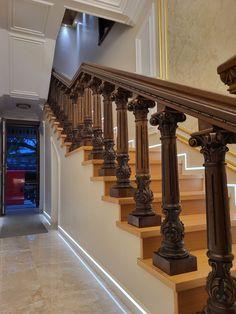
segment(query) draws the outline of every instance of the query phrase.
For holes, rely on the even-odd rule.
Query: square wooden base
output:
[[[156,214],[157,215],[149,216],[137,216],[130,214],[128,216],[128,223],[139,228],[149,227],[153,226],[157,226],[161,225],[161,216]]]
[[[191,255],[185,258],[181,259],[168,259],[161,256],[158,252],[154,252],[153,255],[153,265],[157,267],[166,273],[171,276],[174,275],[190,272],[198,270],[197,269],[197,259],[195,256]]]
[[[114,186],[110,189],[110,196],[119,198],[122,197],[130,197],[134,196],[135,190],[132,186],[128,187],[124,187]]]

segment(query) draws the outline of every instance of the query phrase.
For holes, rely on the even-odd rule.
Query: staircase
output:
[[[115,98],[118,110],[118,135],[117,154],[118,156],[116,165],[113,157],[107,160],[98,158],[92,159],[93,153],[99,151],[99,146],[97,141],[92,141],[92,136],[82,133],[82,140],[79,133],[73,132],[73,122],[67,129],[65,126],[65,117],[60,116],[60,111],[55,111],[62,108],[63,104],[58,106],[52,105],[52,94],[49,98],[50,105],[46,104],[44,110],[47,118],[61,142],[61,147],[66,147],[66,157],[76,154],[83,154],[83,160],[81,166],[90,168],[90,181],[101,185],[103,189],[103,194],[99,196],[106,203],[111,204],[115,204],[119,206],[119,218],[114,227],[119,229],[126,234],[130,234],[135,237],[140,246],[140,252],[137,258],[137,264],[143,269],[172,290],[174,295],[175,303],[175,313],[184,314],[191,314],[199,312],[204,313],[209,313],[200,311],[208,304],[208,310],[215,308],[211,313],[236,313],[234,306],[229,305],[229,300],[223,300],[221,306],[219,299],[213,295],[209,299],[206,290],[206,280],[210,281],[208,275],[211,270],[207,260],[206,252],[209,247],[214,251],[214,246],[211,238],[207,240],[206,207],[206,195],[204,187],[204,174],[197,173],[193,170],[189,171],[188,174],[184,171],[182,162],[176,159],[176,166],[177,176],[172,175],[175,170],[171,165],[175,163],[175,140],[170,133],[167,137],[161,129],[163,139],[165,137],[173,139],[166,145],[164,141],[161,148],[168,151],[163,153],[160,148],[148,149],[149,161],[145,164],[145,156],[140,158],[137,154],[139,152],[138,147],[147,145],[144,140],[140,146],[140,138],[136,140],[136,149],[127,148],[127,139],[125,134],[127,130],[125,124],[119,125],[119,121],[124,122],[127,109],[121,104],[124,99],[124,94],[113,97]],[[197,270],[194,270],[194,262],[190,261],[191,265],[185,267],[184,271],[174,267],[175,275],[171,274],[171,265],[169,272],[165,269],[154,266],[155,262],[155,251],[161,247],[163,238],[160,231],[161,227],[155,224],[148,226],[137,227],[134,223],[130,223],[130,216],[138,204],[147,205],[148,202],[142,202],[138,199],[133,197],[134,191],[142,189],[136,183],[135,176],[149,176],[149,169],[151,177],[150,189],[153,191],[153,211],[156,216],[162,216],[162,222],[171,213],[163,215],[161,211],[162,204],[168,197],[168,192],[175,194],[176,182],[179,186],[182,212],[181,210],[180,218],[184,225],[184,237],[185,247],[190,251],[191,255],[197,259]],[[163,159],[163,154],[169,153],[168,148],[172,153],[169,158],[170,169],[168,169],[170,176],[168,186],[165,185],[165,181],[162,180],[163,168],[163,162],[165,170],[168,160]],[[232,251],[236,252],[236,221],[235,216],[231,217]],[[230,295],[230,292],[226,290],[223,276],[214,287],[208,287],[208,291],[214,292],[218,283],[224,296]],[[66,116],[73,120],[74,113],[72,101],[69,108],[67,101],[67,109],[64,106],[61,112],[67,110]],[[87,127],[87,131],[92,124],[92,120],[88,109],[86,117],[86,108],[83,122]],[[217,222],[218,218],[216,213],[216,220],[212,228],[215,233],[215,237],[222,236],[223,242],[226,241],[222,232],[218,235]],[[229,263],[225,256],[220,257],[220,250],[217,246],[219,241],[216,238],[216,251],[219,255],[220,263]],[[122,162],[126,163],[122,175],[115,175],[115,167],[122,167]],[[107,68],[99,69],[99,78],[105,80]],[[198,141],[200,137],[210,130],[205,129],[192,137]],[[127,171],[127,159],[121,162],[118,157],[129,156],[129,165],[131,172]],[[78,106],[86,106],[86,99],[91,100],[91,96],[85,96],[85,103],[81,99],[77,102]],[[107,136],[106,124],[104,131],[104,140],[113,140],[111,136]],[[113,79],[119,82],[117,71],[110,70],[114,77]],[[115,192],[121,195],[112,196],[112,190],[115,185],[118,187]],[[227,220],[222,216],[222,224],[226,224],[226,229],[231,228],[227,224]],[[207,97],[204,91],[199,95],[203,104],[202,97]],[[142,168],[148,171],[138,169],[141,160],[144,164]],[[178,193],[175,195],[169,195],[169,197],[175,197],[178,206]],[[101,170],[105,162],[107,166],[101,176]],[[86,68],[86,72],[90,74],[92,65]],[[118,73],[123,77],[128,76],[127,72]],[[164,109],[167,114],[171,115],[173,112],[168,109]],[[206,181],[208,193],[211,193],[209,186],[209,181]],[[172,95],[171,89],[167,82],[167,88],[170,95]],[[181,87],[176,93],[176,97],[180,97]],[[98,96],[98,90],[93,89],[93,95]],[[190,89],[186,92],[188,99],[190,93],[194,91]],[[162,313],[158,306],[158,299],[157,302],[157,314]],[[96,68],[93,64],[93,73],[97,76]],[[227,97],[221,96],[225,101],[232,102]],[[66,84],[68,90],[68,82],[63,81],[60,77],[60,82]],[[235,265],[233,265],[231,271],[235,275]],[[164,88],[162,85],[160,89],[160,94],[163,93]],[[141,127],[145,130],[145,118]],[[172,101],[165,99],[170,107]],[[230,243],[228,243],[228,253],[230,256]],[[219,188],[213,195],[221,193]],[[207,203],[210,209],[212,205],[209,202],[209,197]],[[78,120],[75,124],[80,125],[82,121]],[[58,75],[54,73],[54,78],[59,79]],[[78,73],[84,73],[83,67]],[[83,83],[86,81],[84,78],[79,81]],[[214,182],[210,184],[214,190]],[[227,204],[227,195],[226,198],[223,203]],[[104,93],[104,101],[109,101],[106,98]],[[88,88],[87,82],[83,87]],[[94,103],[98,104],[98,97]],[[209,161],[205,158],[205,165]],[[158,100],[163,102],[163,97]],[[211,223],[208,220],[208,228]],[[144,209],[142,215],[146,214]],[[100,127],[99,122],[96,128]],[[218,131],[211,131],[211,134]],[[159,126],[163,123],[159,121]],[[213,204],[214,209],[217,205]],[[143,82],[143,76],[140,80]],[[98,85],[101,86],[101,80]],[[126,96],[126,102],[129,97]],[[112,123],[109,128],[112,129]],[[209,95],[209,99],[213,96]],[[214,100],[218,97],[214,96]],[[104,115],[106,120],[106,112]],[[86,142],[86,146],[82,145]],[[208,215],[208,219],[212,217]],[[182,245],[180,240],[179,245]],[[72,93],[74,96],[74,89]],[[138,118],[135,116],[137,122]]]

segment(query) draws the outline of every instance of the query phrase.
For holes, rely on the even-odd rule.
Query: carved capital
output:
[[[227,146],[225,146],[229,143],[233,143],[234,141],[234,135],[230,132],[218,128],[214,128],[212,129],[202,131],[204,132],[199,132],[193,133],[190,139],[189,140],[189,145],[193,147],[201,146],[202,147],[201,152],[204,156],[206,164],[207,162],[213,163],[224,162],[225,160],[225,155],[228,150]]]
[[[148,109],[150,108],[154,108],[155,106],[155,102],[151,100],[145,98],[141,96],[138,96],[138,97],[132,100],[128,103],[128,111],[132,111],[134,114],[136,121],[138,120],[142,120],[146,118],[149,111]]]
[[[108,82],[103,82],[103,83],[100,87],[100,91],[99,91],[102,95],[103,96],[105,101],[110,101],[112,100],[111,97],[112,94],[115,89],[115,85],[112,84]]]
[[[112,95],[112,100],[114,100],[117,106],[117,109],[122,109],[127,108],[127,103],[129,98],[132,97],[132,92],[126,90],[122,88],[118,88]]]
[[[94,77],[93,77],[90,81],[88,85],[91,89],[93,93],[93,95],[100,94],[101,92],[100,85],[101,87],[102,81],[102,80],[98,78]]]
[[[220,77],[222,81],[222,82],[226,83],[224,84],[230,86],[236,83],[236,66],[235,66],[231,68],[221,73],[220,72]]]
[[[85,87],[83,88],[87,88],[89,87],[89,83],[91,79],[91,75],[87,74],[88,73],[83,73],[80,78],[80,83]]]
[[[161,131],[161,135],[164,136],[175,136],[176,132],[177,124],[179,122],[183,122],[187,119],[186,118],[185,114],[172,109],[166,108],[162,111],[160,111],[152,115],[150,122],[151,125],[156,126],[158,125],[158,129]]]
[[[84,86],[82,84],[78,84],[76,88],[76,90],[78,94],[79,97],[83,97],[84,95]]]

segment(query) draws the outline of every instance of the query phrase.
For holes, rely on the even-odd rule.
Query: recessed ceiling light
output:
[[[16,106],[17,108],[27,110],[31,108],[31,105],[30,104],[18,103],[20,104],[16,104]]]

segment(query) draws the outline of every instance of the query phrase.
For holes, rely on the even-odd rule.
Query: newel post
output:
[[[110,196],[115,197],[128,197],[134,195],[134,188],[130,184],[130,180],[131,170],[128,162],[129,158],[128,131],[128,120],[127,118],[128,100],[132,95],[132,93],[128,91],[121,88],[118,88],[116,92],[113,94],[113,98],[116,104],[117,116],[117,160],[116,175],[117,181],[115,185],[110,189]]]
[[[218,128],[213,128],[202,131],[193,133],[189,141],[190,146],[194,147],[198,146],[202,147],[201,152],[204,156],[206,196],[207,231],[209,264],[213,270],[209,274],[207,280],[208,301],[206,307],[202,310],[202,314],[236,314],[236,283],[235,278],[231,275],[230,270],[232,266],[233,257],[232,252],[231,226],[226,174],[225,163],[225,155],[228,150],[227,144],[236,142],[236,136],[229,132]]]
[[[100,86],[103,82],[98,78],[94,77],[89,83],[89,85],[93,93],[93,133],[92,142],[93,148],[89,157],[91,159],[102,159],[103,157],[103,147],[102,126],[101,105],[101,93]]]
[[[102,176],[114,176],[115,174],[115,161],[116,155],[114,149],[113,125],[112,99],[112,94],[115,88],[115,86],[114,85],[107,82],[104,82],[100,87],[103,98],[104,121],[104,152],[103,156],[104,160],[103,164],[100,170],[99,171],[99,175]]]
[[[161,216],[156,214],[153,210],[152,205],[153,199],[153,193],[150,188],[150,184],[151,182],[150,178],[149,155],[148,133],[147,122],[147,116],[149,109],[155,107],[155,102],[144,98],[140,96],[132,101],[128,104],[128,110],[133,112],[135,117],[136,149],[136,161],[135,165],[136,171],[136,177],[137,189],[134,196],[135,204],[135,208],[128,216],[128,223],[137,227],[146,227],[151,226],[160,225],[161,221]]]
[[[197,269],[197,262],[196,257],[190,255],[184,246],[184,226],[179,217],[181,211],[180,198],[178,175],[177,147],[176,142],[176,135],[177,123],[185,121],[186,116],[182,113],[166,107],[153,115],[150,122],[153,126],[158,125],[158,129],[160,130],[162,147],[161,151],[162,157],[162,205],[163,213],[165,217],[161,225],[162,242],[160,247],[153,255],[153,264],[170,275],[174,275],[187,272],[193,271]]]

